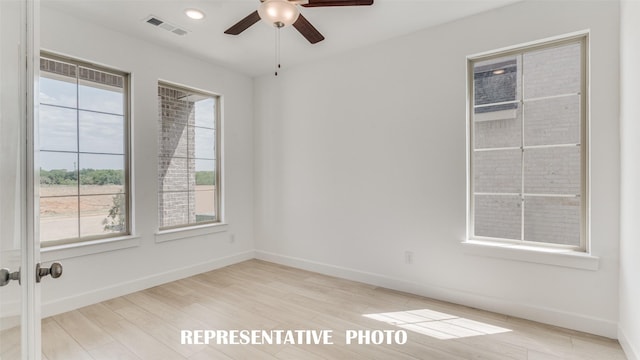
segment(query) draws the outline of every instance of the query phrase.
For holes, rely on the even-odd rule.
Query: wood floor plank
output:
[[[20,326],[16,326],[0,331],[0,359],[16,359],[20,358],[21,346],[21,330]]]
[[[92,358],[85,349],[55,321],[43,321],[42,326],[42,352],[49,360],[67,360],[71,359],[84,360],[92,360]]]
[[[264,348],[260,346],[250,346],[228,345],[219,345],[214,347],[214,349],[224,354],[228,357],[235,360],[252,360],[257,359],[272,360],[277,358],[264,351]]]
[[[97,347],[89,351],[89,353],[93,358],[95,360],[112,360],[116,359],[121,360],[143,360],[128,349],[122,344],[116,341],[113,341]]]
[[[603,359],[612,360],[624,360],[625,356],[618,351],[619,347],[617,343],[609,340],[595,339],[589,339],[582,337],[576,337],[572,337],[573,353],[574,357],[589,360]]]
[[[312,352],[305,350],[310,347],[308,346],[304,348],[292,346],[288,346],[279,351],[275,356],[276,358],[282,360],[297,360],[301,359],[310,360],[326,360],[323,357],[316,355]]]
[[[137,356],[143,359],[184,359],[184,357],[147,333],[136,324],[129,321],[118,313],[113,311],[109,308],[109,304],[102,303],[80,309],[80,312],[88,318],[100,323],[101,328],[113,338]]]
[[[114,311],[149,335],[185,357],[189,357],[206,346],[202,345],[184,346],[180,344],[180,337],[176,335],[180,334],[180,329],[165,321],[159,317],[128,301],[126,301]]]
[[[84,349],[89,350],[113,342],[113,338],[93,322],[85,317],[80,311],[71,311],[55,317],[55,321],[80,344]],[[49,341],[45,337],[42,342]]]
[[[617,341],[503,315],[301,270],[257,260],[251,260],[131,294],[43,320],[43,329],[55,342],[43,341],[43,352],[48,359],[188,359],[193,360],[216,359],[302,359],[405,360],[426,359],[557,360],[626,359]],[[246,345],[212,344],[180,345],[180,330],[332,330],[334,345],[279,344],[275,345]],[[407,344],[347,344],[346,331],[396,331],[407,330]]]
[[[211,346],[210,346],[202,350],[189,357],[188,360],[210,360],[214,359],[219,360],[232,360],[234,359],[217,350]]]

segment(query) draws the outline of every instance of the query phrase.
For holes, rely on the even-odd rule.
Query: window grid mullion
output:
[[[474,105],[474,109],[484,108],[489,107],[496,106],[513,104],[517,104],[521,102],[521,100],[511,100],[513,101],[508,101],[492,103],[476,105]]]
[[[187,115],[186,124],[187,134],[187,191],[189,192],[191,191],[190,184],[190,180],[191,176],[190,171],[190,165],[191,161],[190,152],[190,148],[191,144],[190,139],[190,133],[189,116],[191,115]],[[191,197],[187,195],[187,224],[191,224],[190,214]],[[195,129],[194,131],[194,138],[195,136]],[[195,153],[195,146],[194,151]],[[194,121],[195,124],[195,118]]]
[[[78,224],[78,238],[82,238],[81,227],[81,220],[82,216],[81,212],[80,193],[81,190],[80,181],[80,129],[79,92],[79,67],[76,65],[76,118],[76,150],[77,148],[76,157],[76,162],[77,166],[74,170],[76,171],[77,183],[77,197],[78,219],[77,226]]]
[[[524,199],[525,187],[525,117],[525,113],[524,100],[525,96],[524,85],[525,78],[524,73],[524,58],[523,53],[518,55],[520,62],[520,96],[521,118],[521,195],[520,193],[521,201],[521,234],[520,241],[523,242],[525,241],[525,203]]]
[[[61,105],[44,103],[40,103],[41,106],[51,107],[61,109],[74,110],[80,112],[80,111],[90,113],[100,114],[104,115],[117,116],[124,117],[124,115],[122,114],[113,113],[101,111],[85,109],[81,109],[79,106],[73,107]],[[76,92],[79,92],[79,89],[77,85],[76,90]],[[77,101],[78,99],[78,95],[76,95]]]
[[[471,235],[481,238],[485,236],[477,236],[475,227],[476,209],[475,199],[477,195],[516,195],[520,197],[521,201],[520,217],[521,223],[519,243],[524,244],[529,243],[538,244],[542,243],[546,246],[557,246],[553,241],[548,243],[543,240],[525,241],[525,201],[529,198],[578,198],[581,213],[580,218],[580,249],[585,250],[584,232],[586,219],[584,202],[588,200],[585,196],[586,170],[585,159],[585,143],[587,145],[585,120],[587,112],[584,105],[588,79],[585,69],[588,58],[585,52],[586,45],[586,36],[580,39],[581,52],[580,57],[580,89],[576,92],[570,89],[561,94],[545,96],[545,95],[533,97],[525,100],[525,83],[535,86],[529,90],[535,93],[537,77],[535,71],[529,68],[526,75],[524,69],[524,54],[546,47],[546,43],[533,49],[524,47],[506,54],[502,53],[490,56],[483,56],[471,57],[471,99],[469,130],[471,142],[471,160],[469,165],[470,183],[470,214],[468,218],[471,222],[468,226]],[[527,150],[562,148],[570,148],[573,147],[580,147],[581,188],[578,194],[559,194],[525,193],[525,181],[532,179],[537,180],[537,172],[532,173],[531,177],[525,179],[525,161],[532,153]],[[544,141],[550,144],[524,146],[530,134],[536,139],[537,117],[533,121],[529,134],[524,133],[529,120],[524,105],[533,102],[574,96],[578,97],[580,104],[579,118],[580,130],[580,140],[574,143],[553,144],[553,141]],[[484,152],[521,149],[521,176],[520,193],[506,193],[476,192],[474,182],[475,154]],[[521,70],[514,78],[520,81],[516,89],[520,90],[520,97],[516,100],[489,104],[475,105],[476,84],[473,72],[474,68],[479,61],[498,59],[506,55],[515,57]],[[509,103],[521,105],[521,118],[519,122],[521,126],[520,146],[488,148],[475,148],[476,129],[475,114],[475,109]],[[549,218],[539,217],[539,211],[529,217],[532,224],[537,225],[539,221],[549,222]],[[530,160],[529,167],[536,165],[538,160],[536,156]],[[565,41],[570,45],[575,39],[570,39]],[[533,73],[534,78],[526,79]],[[514,222],[517,215],[512,213]],[[508,240],[506,239],[494,238],[494,240]],[[547,91],[543,88],[544,93],[554,93]],[[533,233],[528,235],[535,238]],[[527,83],[529,79],[533,84]],[[512,230],[513,235],[518,234]],[[517,136],[511,139],[517,140]],[[533,207],[537,209],[537,204]]]
[[[566,93],[555,95],[546,96],[534,97],[526,99],[525,100],[523,96],[523,101],[526,102],[534,102],[539,101],[556,99],[574,96],[581,96],[582,92],[578,92],[576,93]]]
[[[473,149],[474,152],[503,151],[504,150],[514,150],[525,149],[523,150],[538,149],[558,148],[567,147],[578,147],[582,145],[579,143],[567,143],[565,144],[558,144],[540,145],[518,146],[511,147],[489,148],[483,148]],[[56,152],[63,152],[65,151],[54,150],[50,150]]]
[[[541,193],[511,193],[503,192],[505,193],[495,192],[473,192],[473,195],[482,196],[509,196],[532,197],[545,197],[568,198],[579,198],[582,196],[579,194],[563,194]]]
[[[117,116],[123,119],[125,149],[124,153],[93,153],[97,155],[115,155],[128,157],[128,118],[129,114],[126,108],[119,114],[101,111],[80,109],[80,75],[81,61],[73,59],[67,60],[60,58],[41,54],[40,58],[56,63],[63,63],[69,66],[69,70],[75,70],[75,75],[58,73],[52,69],[42,69],[42,77],[47,77],[47,73],[56,74],[67,77],[65,81],[76,91],[75,98],[76,103],[72,106],[42,102],[38,103],[44,107],[71,110],[75,111],[75,119],[70,115],[71,121],[75,120],[76,136],[69,139],[71,143],[76,143],[75,151],[38,149],[38,153],[49,153],[68,154],[74,163],[72,173],[76,178],[76,193],[68,195],[39,196],[43,199],[58,199],[67,198],[77,201],[69,209],[75,209],[77,213],[70,223],[69,233],[49,239],[43,239],[42,234],[40,238],[42,247],[74,243],[90,240],[114,237],[129,233],[130,225],[130,218],[125,219],[126,229],[107,233],[83,235],[82,231],[93,231],[84,220],[83,215],[82,199],[87,197],[129,195],[128,174],[128,160],[125,159],[123,190],[117,193],[104,193],[106,192],[82,194],[81,169],[80,157],[84,154],[93,154],[80,151],[80,141],[83,136],[80,132],[81,112]],[[115,70],[97,67],[89,67],[95,71],[123,77],[123,104],[128,103],[127,73],[115,74]],[[129,216],[130,199],[125,199],[125,217]],[[92,87],[93,80],[89,80],[90,84],[86,86]],[[63,81],[55,78],[48,78],[54,81]],[[66,184],[53,184],[67,186]],[[71,231],[77,232],[71,235]],[[57,221],[54,217],[53,222]],[[65,171],[69,173],[70,169]]]

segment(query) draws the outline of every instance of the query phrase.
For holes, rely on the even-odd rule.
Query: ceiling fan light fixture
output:
[[[199,10],[190,8],[192,9],[187,9],[185,10],[185,14],[190,18],[196,20],[200,20],[204,18],[205,16],[203,12]]]
[[[268,23],[277,27],[284,27],[293,24],[297,20],[300,13],[296,5],[286,0],[265,0],[258,9],[258,13],[261,19]]]

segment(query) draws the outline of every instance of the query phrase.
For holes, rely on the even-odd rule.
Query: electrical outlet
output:
[[[229,242],[233,244],[234,242],[235,244],[235,234],[230,234],[229,241]]]
[[[405,264],[412,264],[413,262],[413,255],[414,255],[412,251],[405,251],[404,256]]]

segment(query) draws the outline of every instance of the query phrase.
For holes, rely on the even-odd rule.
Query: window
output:
[[[586,175],[587,171],[586,146],[587,133],[586,118],[586,36],[572,38],[469,59],[470,89],[470,191],[469,238],[473,239],[570,248],[586,251]]]
[[[129,234],[129,169],[128,146],[129,142],[128,99],[128,74],[94,66],[70,59],[42,54],[40,61],[39,153],[40,173],[40,241],[43,246],[125,235]]]
[[[219,98],[216,96],[167,84],[160,83],[158,87],[159,121],[159,156],[158,163],[159,197],[159,226],[161,230],[196,225],[220,222],[220,203],[219,122]]]

